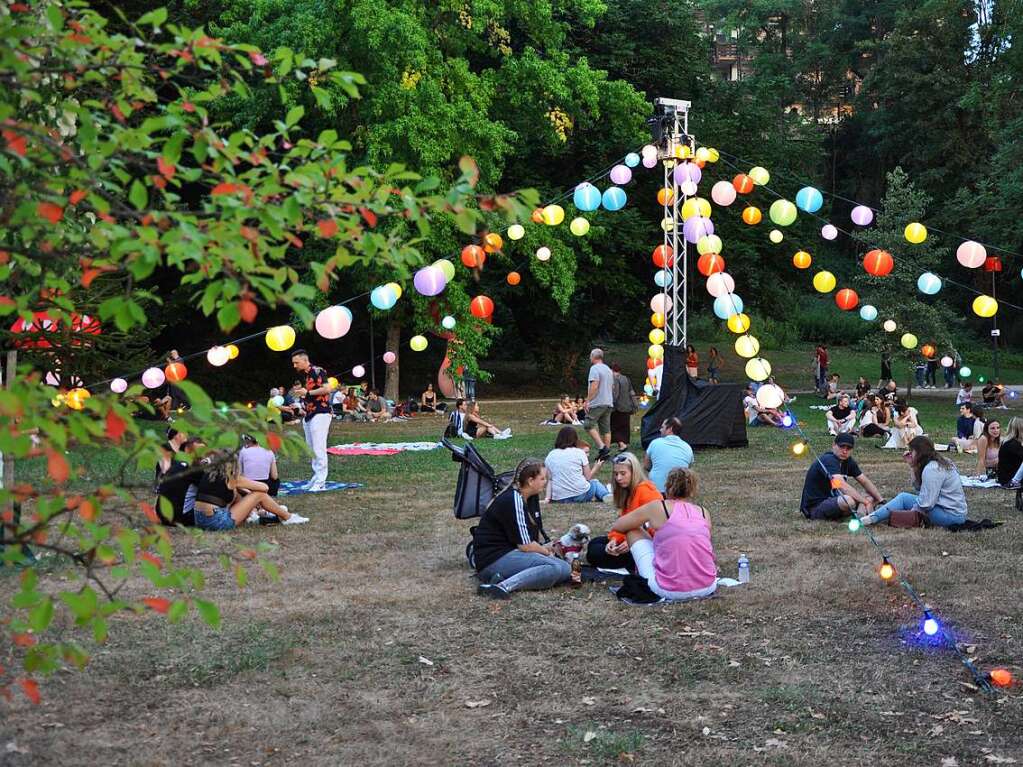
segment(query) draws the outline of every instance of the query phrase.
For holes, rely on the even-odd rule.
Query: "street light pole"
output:
[[[993,326],[991,333],[993,346],[992,350],[993,354],[993,378],[996,382],[1000,380],[998,349],[998,340],[1000,333],[997,322],[997,311],[992,317]],[[996,285],[996,270],[991,270],[992,292],[992,296],[997,302]]]

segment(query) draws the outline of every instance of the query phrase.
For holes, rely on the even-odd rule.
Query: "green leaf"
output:
[[[201,617],[207,624],[213,628],[217,629],[221,626],[221,621],[219,609],[214,603],[203,600],[195,599],[194,603]]]
[[[188,604],[186,600],[177,600],[172,605],[168,611],[167,616],[169,623],[176,623],[180,621],[187,612]]]
[[[92,625],[94,640],[98,643],[104,643],[108,635],[108,624],[106,620],[99,616],[95,616],[92,621]]]
[[[247,585],[248,579],[248,574],[246,569],[241,564],[237,564],[234,569],[235,578],[238,586],[243,589]]]
[[[29,618],[29,623],[33,631],[38,634],[46,630],[52,621],[54,610],[52,599],[47,597],[36,607],[31,612]]]
[[[46,9],[46,15],[55,32],[60,32],[64,26],[64,18],[60,8],[55,5],[49,5]]]
[[[203,389],[191,381],[186,380],[175,383],[184,392],[190,403],[191,412],[198,420],[202,421],[208,419],[213,410],[213,402]]]
[[[138,210],[146,208],[148,201],[148,193],[144,185],[138,179],[134,179],[131,185],[129,193],[129,200],[134,207]]]
[[[137,22],[138,25],[149,24],[155,28],[160,26],[166,21],[168,12],[166,8],[161,7],[149,12],[140,17]]]
[[[286,114],[285,123],[287,127],[292,127],[300,121],[304,115],[304,107],[300,106],[295,106]]]

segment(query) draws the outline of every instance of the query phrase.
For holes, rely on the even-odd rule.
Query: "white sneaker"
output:
[[[255,524],[259,522],[259,514],[255,511],[251,511],[246,520],[246,524]]]
[[[326,489],[324,484],[311,484],[306,487],[306,492],[322,492]]]
[[[292,513],[288,519],[282,521],[282,525],[293,525],[307,523],[309,519],[301,516],[296,513]]]

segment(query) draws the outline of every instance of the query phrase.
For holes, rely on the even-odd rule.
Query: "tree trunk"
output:
[[[15,479],[14,470],[15,468],[13,459],[4,455],[0,451],[0,487],[8,488],[13,486]],[[6,353],[5,367],[2,371],[2,383],[3,387],[9,390],[12,386],[16,370],[17,358],[17,350],[11,350]]]
[[[386,373],[383,398],[397,402],[399,394],[399,373],[401,334],[401,322],[393,319],[387,326],[386,351],[392,352],[395,356],[395,361],[386,366]]]

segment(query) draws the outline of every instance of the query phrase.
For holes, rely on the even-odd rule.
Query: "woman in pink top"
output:
[[[679,601],[709,597],[716,589],[717,568],[711,538],[711,523],[705,509],[690,502],[697,492],[697,475],[689,469],[677,468],[669,472],[665,485],[666,500],[650,502],[619,518],[611,530],[626,534],[639,576],[646,578],[651,591],[666,599]]]

